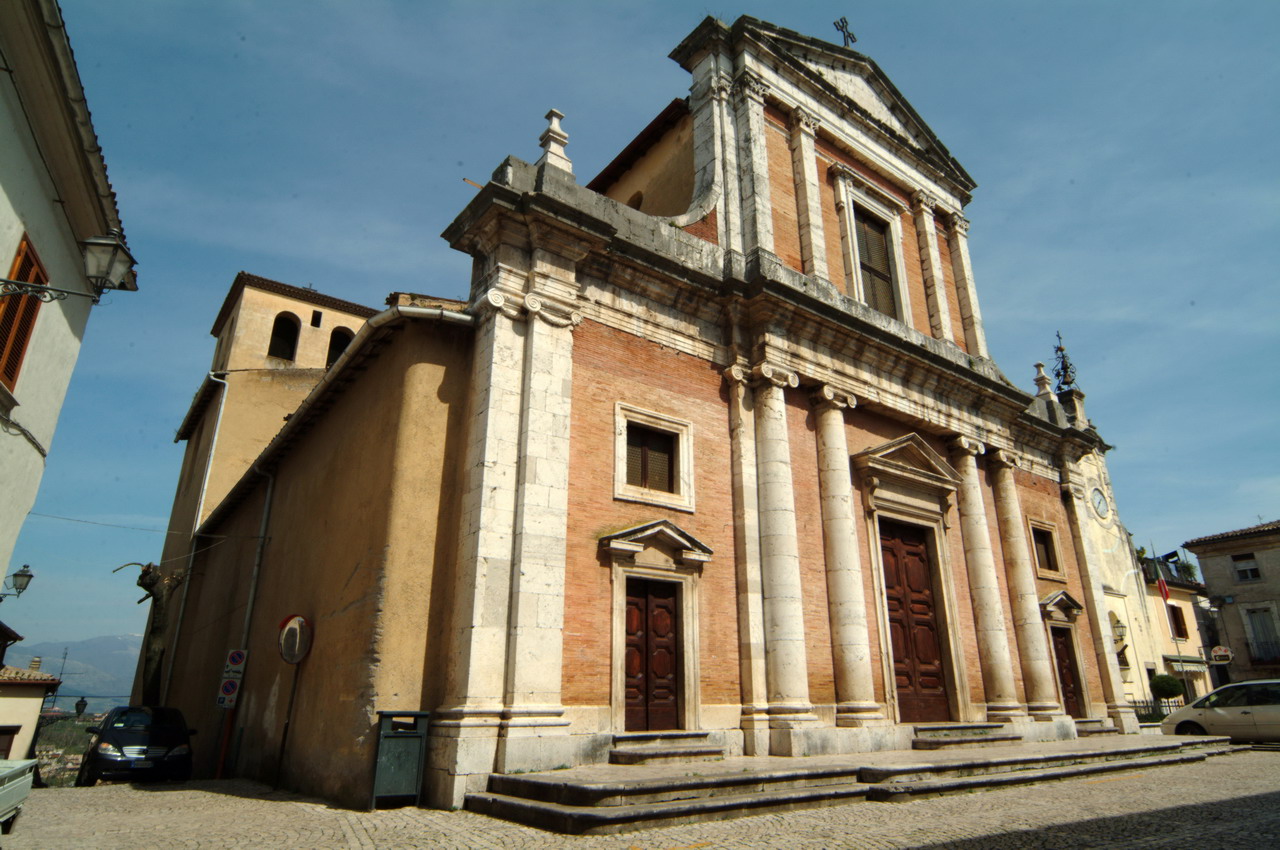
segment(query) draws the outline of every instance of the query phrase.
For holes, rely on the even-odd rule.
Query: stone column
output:
[[[967,242],[969,221],[958,213],[952,213],[948,218],[947,234],[953,272],[967,349],[969,353],[985,358],[990,356],[979,306]]]
[[[954,462],[961,479],[957,494],[961,528],[986,699],[988,720],[1002,720],[1025,714],[1016,697],[1011,658],[986,512],[975,457],[986,450],[981,442],[965,437],[957,437],[952,444]]]
[[[764,110],[764,99],[768,86],[752,72],[744,70],[734,80],[738,136],[739,179],[741,207],[742,252],[747,254],[756,249],[770,253],[774,252],[774,245]]]
[[[1053,669],[1037,590],[1033,560],[1027,539],[1027,532],[1015,482],[1016,456],[1006,450],[999,450],[989,455],[995,470],[995,500],[1023,679],[1028,710],[1034,717],[1047,719],[1062,712],[1057,700]]]
[[[784,388],[798,386],[797,374],[763,362],[755,367],[755,419],[758,479],[763,608],[765,627],[767,681],[771,727],[782,729],[817,721],[809,700],[802,591]]]
[[[912,204],[931,328],[935,338],[953,341],[949,303],[946,297],[946,283],[939,252],[933,209],[937,201],[926,192],[916,191],[912,196]]]
[[[739,624],[739,653],[742,701],[741,726],[744,732],[744,750],[747,755],[769,755],[768,702],[760,543],[759,506],[753,397],[748,381],[749,373],[742,365],[734,365],[724,372],[731,393],[729,413],[737,586],[737,605]]]
[[[826,247],[815,145],[815,134],[819,125],[815,116],[798,106],[792,110],[790,142],[796,191],[798,222],[803,269],[807,275],[829,281],[830,277],[826,256]]]
[[[812,395],[817,416],[818,461],[829,610],[837,701],[836,721],[839,726],[857,726],[868,720],[883,720],[885,715],[874,699],[873,675],[861,560],[855,524],[849,453],[843,411],[856,405],[855,399],[823,385]]]
[[[1102,584],[1101,570],[1091,556],[1084,535],[1086,512],[1084,488],[1073,480],[1072,472],[1069,465],[1064,463],[1063,470],[1062,498],[1067,511],[1075,553],[1087,599],[1085,605],[1108,714],[1123,734],[1135,734],[1141,730],[1133,707],[1127,703],[1117,660],[1112,648],[1114,644]]]

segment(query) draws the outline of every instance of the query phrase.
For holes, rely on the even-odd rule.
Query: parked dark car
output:
[[[76,779],[76,786],[92,786],[100,779],[123,779],[132,781],[169,780],[185,781],[190,778],[192,767],[190,737],[196,730],[188,728],[181,712],[174,708],[147,706],[122,706],[110,710],[100,726],[89,727],[86,731],[94,736],[85,754]]]

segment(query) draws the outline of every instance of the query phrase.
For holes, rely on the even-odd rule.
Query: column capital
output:
[[[1076,483],[1063,483],[1060,487],[1063,500],[1073,500],[1079,502],[1083,502],[1085,495],[1084,487]]]
[[[1018,454],[1007,449],[996,449],[988,452],[988,457],[993,464],[998,468],[1006,468],[1015,469],[1024,467],[1024,463],[1022,458]]]
[[[856,398],[851,394],[845,393],[828,384],[822,384],[814,390],[810,397],[814,407],[819,410],[834,409],[841,410],[854,408],[857,404]]]
[[[797,130],[811,136],[816,133],[820,125],[818,118],[811,112],[798,105],[792,109],[791,116],[791,126],[793,130]]]
[[[986,448],[983,443],[975,439],[964,436],[958,436],[951,441],[949,445],[954,454],[974,457],[985,452]]]
[[[937,203],[936,197],[930,193],[923,190],[916,190],[911,196],[912,210],[917,213],[926,213],[933,214],[933,210]]]
[[[528,293],[523,300],[523,305],[530,315],[537,317],[552,327],[561,328],[567,327],[576,328],[584,319],[581,313],[567,306],[555,301],[547,299],[534,293]]]
[[[479,315],[490,314],[501,314],[512,320],[518,320],[522,318],[521,304],[510,295],[496,289],[489,289],[472,303],[471,310]]]
[[[748,383],[751,376],[751,371],[746,366],[739,364],[733,364],[721,372],[725,379],[733,384],[744,384]]]
[[[967,237],[970,229],[970,221],[959,212],[951,212],[947,217],[947,224],[951,232],[960,237]]]
[[[797,373],[766,361],[757,364],[752,370],[751,375],[756,383],[767,383],[780,388],[793,388],[799,386],[799,379]]]
[[[743,70],[733,79],[732,92],[740,101],[750,100],[762,105],[765,97],[770,87],[756,74],[748,70]]]
[[[735,80],[726,73],[719,71],[709,82],[708,92],[713,100],[724,102],[728,101],[734,89]]]

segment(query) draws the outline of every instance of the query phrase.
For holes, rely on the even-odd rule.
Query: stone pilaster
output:
[[[816,117],[797,105],[792,111],[790,143],[795,183],[802,264],[805,274],[828,281],[830,277],[826,256],[826,247],[815,145],[815,135],[819,125]]]
[[[989,353],[973,275],[967,239],[969,221],[957,212],[948,216],[947,233],[953,273],[967,350],[977,356],[988,358]]]
[[[817,417],[818,460],[827,584],[837,702],[836,721],[839,726],[857,726],[871,720],[885,720],[884,712],[874,699],[874,683],[861,561],[854,514],[850,461],[843,411],[854,406],[857,400],[824,385],[813,394],[813,402]]]
[[[472,371],[472,403],[469,413],[466,473],[460,494],[462,521],[453,589],[452,622],[442,704],[433,717],[432,735],[440,739],[428,782],[431,804],[444,807],[459,806],[467,790],[482,790],[484,776],[493,770],[505,693],[504,683],[519,448],[519,423],[525,351],[518,302],[502,290],[528,273],[514,264],[491,260],[488,283],[497,284],[473,300],[472,311],[477,316]]]
[[[1003,609],[976,457],[986,450],[982,442],[964,437],[952,441],[953,461],[961,479],[957,494],[958,507],[986,701],[988,719],[1001,720],[1025,714],[1016,697],[1011,657]]]
[[[724,372],[730,393],[729,417],[731,444],[732,487],[734,503],[734,533],[738,595],[739,653],[742,699],[741,727],[744,733],[744,750],[747,755],[767,755],[769,751],[768,730],[768,701],[760,542],[758,479],[755,461],[756,453],[754,406],[748,370],[736,364]]]
[[[989,455],[995,471],[995,501],[1008,583],[1028,711],[1034,716],[1045,718],[1062,713],[1056,696],[1053,665],[1050,655],[1036,584],[1034,566],[1027,538],[1027,532],[1015,482],[1014,471],[1018,465],[1016,456],[1006,450],[999,450]]]
[[[1104,595],[1100,565],[1095,563],[1084,536],[1084,524],[1087,520],[1084,488],[1074,480],[1070,464],[1065,462],[1062,469],[1062,498],[1067,511],[1077,561],[1087,599],[1085,605],[1108,714],[1116,727],[1126,734],[1133,734],[1141,731],[1133,707],[1127,703],[1117,659],[1112,649],[1114,643]]]
[[[946,284],[938,247],[934,215],[933,211],[936,201],[932,196],[922,191],[916,191],[911,198],[932,333],[935,338],[953,341],[953,337],[949,303],[946,297]]]
[[[827,170],[834,178],[836,205],[840,225],[841,254],[843,266],[843,279],[848,297],[865,304],[865,296],[863,290],[857,239],[853,194],[853,183],[854,171],[842,163],[833,163]]]
[[[764,98],[768,88],[759,77],[745,69],[734,80],[738,136],[739,184],[741,209],[742,251],[747,254],[756,249],[772,253],[774,246],[764,110]]]
[[[802,591],[784,388],[798,386],[797,374],[763,362],[753,369],[760,528],[760,540],[768,696],[771,727],[781,729],[813,723],[817,721],[809,700]]]

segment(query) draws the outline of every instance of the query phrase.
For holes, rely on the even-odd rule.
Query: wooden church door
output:
[[[1051,627],[1052,641],[1064,711],[1073,718],[1081,718],[1085,716],[1082,703],[1082,692],[1071,639],[1071,630],[1066,628]]]
[[[679,729],[680,647],[678,612],[678,587],[676,583],[628,577],[625,622],[625,727],[628,732]]]
[[[881,520],[880,532],[889,627],[898,700],[900,723],[949,721],[951,717],[941,654],[935,597],[925,529]]]

